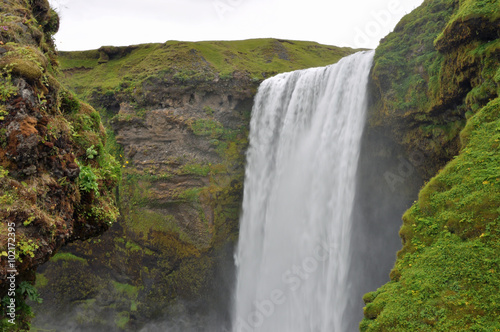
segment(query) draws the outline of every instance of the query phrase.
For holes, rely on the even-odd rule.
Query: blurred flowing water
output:
[[[237,274],[233,318],[233,332],[247,331],[328,332],[343,332],[348,330],[346,314],[350,296],[354,294],[350,280],[352,215],[356,193],[356,177],[367,104],[367,85],[374,52],[358,52],[328,67],[303,70],[278,75],[263,82],[256,96],[252,114],[242,214],[238,247],[235,255]]]

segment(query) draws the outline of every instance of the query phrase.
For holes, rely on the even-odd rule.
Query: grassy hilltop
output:
[[[252,39],[240,41],[214,41],[192,42],[169,41],[162,44],[150,44],[122,47],[104,46],[97,50],[74,52],[60,52],[61,70],[71,73],[62,78],[68,86],[82,96],[87,95],[94,89],[101,89],[105,91],[127,92],[127,89],[140,87],[133,93],[141,94],[140,84],[144,82],[169,79],[181,85],[196,82],[211,82],[215,80],[228,80],[234,77],[245,78],[258,82],[267,77],[283,72],[312,67],[323,66],[337,62],[342,57],[352,53],[353,49],[323,45],[313,42],[270,39]]]

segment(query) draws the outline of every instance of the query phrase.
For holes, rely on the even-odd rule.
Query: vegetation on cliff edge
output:
[[[266,39],[254,39],[239,41],[214,41],[192,42],[168,41],[162,44],[149,44],[121,47],[104,46],[97,50],[74,52],[60,52],[61,68],[64,74],[62,80],[77,94],[88,99],[93,93],[126,95],[140,104],[147,89],[144,88],[151,84],[176,85],[180,88],[195,83],[216,83],[220,80],[228,80],[234,78],[251,80],[257,82],[281,72],[326,65],[337,62],[341,57],[353,53],[353,49],[323,45],[313,42]]]
[[[26,297],[39,300],[31,285],[37,266],[45,262],[64,244],[75,239],[83,239],[104,231],[115,221],[118,213],[112,191],[120,176],[120,170],[114,159],[104,148],[106,138],[99,114],[90,106],[77,100],[69,91],[62,87],[55,77],[58,69],[58,62],[52,36],[59,28],[59,19],[46,0],[11,0],[0,3],[0,128],[0,299],[0,327],[2,331],[28,329],[32,312],[25,302]],[[6,303],[9,303],[7,270],[11,270],[11,263],[16,267],[16,311],[15,325],[8,322]],[[15,235],[15,248],[9,247],[7,240]],[[15,262],[9,259],[9,254],[15,257]]]
[[[444,0],[426,0],[423,5],[401,21],[393,33],[384,39],[377,51],[376,66],[373,70],[381,96],[378,111],[399,115],[410,128],[402,142],[410,150],[419,148],[429,155],[444,156],[441,163],[452,158],[422,189],[416,202],[403,216],[403,225],[399,233],[404,243],[391,274],[391,281],[374,292],[365,295],[364,319],[360,325],[360,331],[500,331],[500,279],[497,274],[500,268],[498,231],[500,227],[500,85],[499,1],[495,0],[460,1]],[[431,41],[430,49],[420,55],[407,53],[407,47],[425,39]],[[401,55],[408,57],[403,71],[397,68],[400,64],[394,61]],[[436,15],[444,15],[447,19],[436,26]],[[418,25],[437,28],[427,30],[413,29]],[[423,164],[430,175],[433,168]],[[427,147],[422,146],[422,138],[427,141]],[[457,31],[472,32],[456,35]],[[430,61],[418,61],[427,57]],[[419,79],[421,83],[411,85]],[[395,45],[396,40],[404,41]]]

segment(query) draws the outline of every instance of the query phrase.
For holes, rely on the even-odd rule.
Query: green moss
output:
[[[77,98],[73,96],[70,92],[64,90],[60,92],[61,108],[64,112],[69,113],[75,113],[79,111],[81,106]]]
[[[12,62],[12,72],[17,75],[21,76],[34,81],[39,79],[41,78],[43,74],[39,67],[32,63],[33,62],[24,61],[18,60],[20,61]]]
[[[495,275],[500,262],[495,252],[498,251],[498,243],[492,246],[479,239],[464,242],[457,236],[449,234],[439,238],[431,247],[406,256],[400,263],[407,266],[400,281],[387,284],[379,292],[373,303],[369,303],[365,309],[365,318],[360,326],[360,331],[400,331],[404,330],[421,331],[494,331],[500,327],[496,318],[500,312],[498,289],[499,282]]]
[[[141,202],[150,201],[148,200],[143,200],[142,191],[136,187],[137,182],[133,181],[120,187],[122,196],[125,190],[134,191],[136,196],[129,201],[132,205],[128,206],[134,208],[129,210],[124,215],[127,228],[135,234],[147,240],[149,233],[154,231],[167,232],[174,232],[179,233],[182,239],[190,239],[184,232],[183,233],[177,224],[174,216],[154,211],[145,207],[141,207]]]
[[[42,288],[47,286],[49,281],[48,280],[45,276],[44,274],[37,274],[36,278],[36,282],[35,287],[38,288]]]
[[[363,300],[365,304],[371,303],[376,297],[378,295],[377,292],[369,292],[371,293],[367,293],[363,296]]]
[[[200,192],[205,188],[201,188],[195,187],[197,188],[190,188],[183,190],[177,192],[173,194],[173,198],[176,199],[188,202],[199,202],[199,198]]]
[[[13,85],[12,80],[12,66],[9,65],[4,67],[0,69],[0,101],[2,102],[6,102],[10,97],[14,95],[17,91],[16,87]],[[2,112],[6,112],[3,109]],[[6,114],[2,114],[2,116],[4,115]]]
[[[51,261],[55,263],[56,262],[61,260],[62,261],[68,261],[77,262],[81,263],[85,265],[87,264],[87,260],[81,257],[76,256],[73,254],[65,252],[66,253],[58,253],[54,255],[51,259]]]
[[[131,301],[130,311],[137,311],[137,302],[135,301]]]
[[[384,307],[385,303],[381,302],[382,301],[378,301],[375,303],[368,303],[365,307],[363,311],[364,311],[364,317],[368,319],[375,319],[382,311]]]
[[[120,283],[113,280],[112,283],[116,291],[122,293],[126,294],[129,298],[136,298],[138,293],[138,288],[132,285],[128,284]]]
[[[187,258],[180,267],[180,268],[167,277],[167,281],[173,284],[178,294],[182,294],[183,298],[194,300],[200,298],[203,292],[208,285],[209,278],[207,278],[210,274],[213,268],[212,258],[206,255],[196,258],[198,257]]]
[[[432,98],[428,98],[428,86],[430,80],[437,89],[437,81],[431,78],[437,75],[443,58],[433,47],[433,42],[436,36],[442,29],[453,9],[453,0],[441,0],[439,1],[427,1],[413,12],[401,20],[395,28],[395,32],[385,37],[376,51],[374,62],[373,77],[375,81],[383,81],[383,88],[395,92],[383,99],[386,111],[407,111],[416,109],[424,114],[434,102]],[[434,5],[447,6],[446,10],[432,11]],[[395,80],[386,82],[384,76],[389,76]],[[418,72],[415,68],[421,68]]]
[[[125,246],[127,250],[127,251],[134,252],[141,252],[143,250],[142,247],[135,243],[128,241],[127,241]]]
[[[179,170],[179,174],[184,174],[195,175],[204,177],[208,175],[211,169],[211,165],[209,164],[199,164],[192,162],[182,165]]]
[[[216,120],[212,119],[194,119],[194,121],[190,122],[190,127],[195,135],[204,136],[209,136],[213,138],[217,138],[221,136],[224,132],[222,124]]]
[[[498,9],[500,6],[500,2],[497,0],[461,0],[459,10],[457,10],[448,22],[444,30],[444,31],[449,30],[452,26],[458,22],[462,22],[474,19],[478,19],[487,18],[488,21],[494,24],[494,22],[500,20],[500,12]],[[444,37],[444,33],[439,35],[437,42]]]

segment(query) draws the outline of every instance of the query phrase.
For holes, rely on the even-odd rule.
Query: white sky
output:
[[[310,0],[305,1],[289,0],[48,0],[61,17],[61,28],[55,36],[58,49],[63,51],[96,49],[104,45],[122,46],[171,40],[193,41],[210,40],[235,40],[270,37],[297,40],[308,40],[330,45],[370,48],[375,48],[383,37],[392,30],[400,18],[421,4],[423,0]]]

